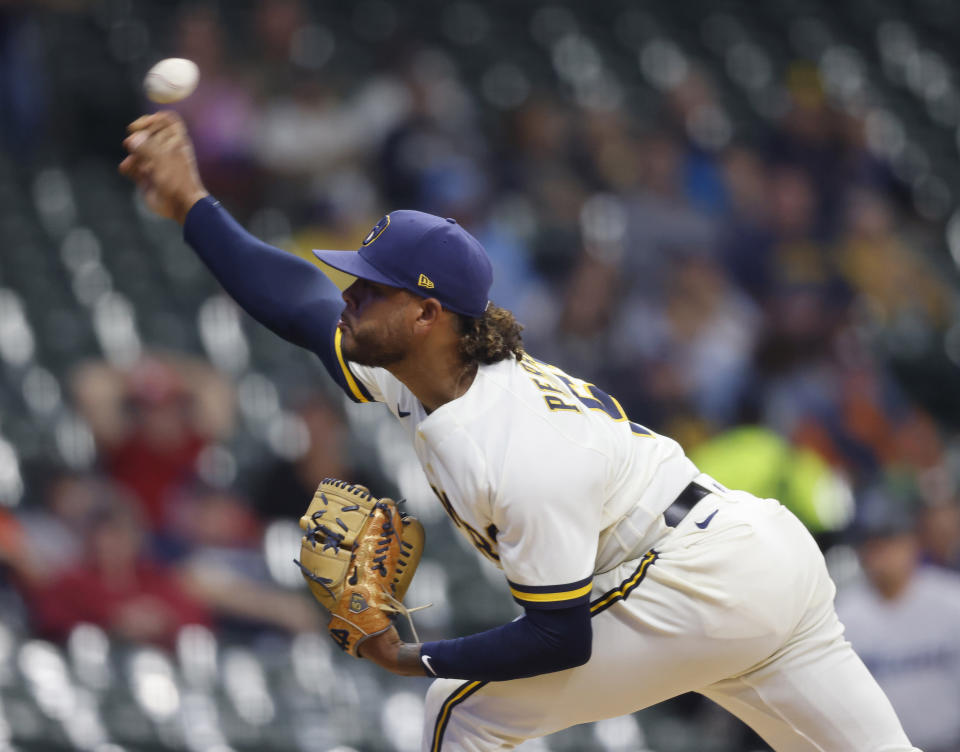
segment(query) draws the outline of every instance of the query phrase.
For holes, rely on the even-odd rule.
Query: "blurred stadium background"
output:
[[[519,315],[529,350],[617,395],[631,417],[680,440],[702,467],[728,484],[783,499],[818,536],[841,590],[866,587],[854,548],[864,534],[919,532],[913,558],[945,573],[960,566],[960,514],[957,510],[960,335],[956,269],[960,261],[960,80],[957,75],[960,6],[950,0],[819,0],[627,2],[289,0],[206,3],[117,0],[5,1],[0,9],[0,750],[312,750],[416,750],[424,682],[391,677],[334,653],[291,560],[298,547],[296,520],[322,476],[344,477],[405,498],[428,527],[428,550],[410,599],[436,604],[417,619],[422,636],[453,636],[500,623],[517,613],[496,572],[485,569],[454,535],[387,412],[344,404],[314,358],[274,338],[237,310],[183,243],[177,226],[153,218],[116,171],[125,124],[150,107],[139,94],[142,75],[160,57],[189,56],[201,66],[201,88],[182,105],[208,188],[256,235],[303,256],[312,248],[353,248],[385,211],[403,206],[456,217],[485,243],[497,269],[493,300]],[[691,695],[630,717],[570,730],[522,749],[738,752],[766,747],[723,712]],[[943,681],[931,698],[922,674],[911,687],[919,706],[960,698],[960,645],[936,648]],[[865,515],[867,489],[900,511]],[[960,621],[946,612],[926,619],[957,635]]]

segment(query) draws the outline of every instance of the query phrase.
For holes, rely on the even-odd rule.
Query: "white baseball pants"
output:
[[[512,749],[526,739],[537,738],[574,725],[630,713],[691,690],[707,696],[748,724],[778,752],[919,752],[909,742],[888,700],[845,639],[833,606],[835,590],[817,546],[803,525],[775,500],[762,500],[743,492],[729,491],[705,496],[675,529],[664,526],[650,554],[595,577],[593,592],[593,652],[589,663],[574,669],[508,682],[435,681],[427,692],[422,750],[433,752],[483,752]],[[697,527],[716,509],[705,528]]]

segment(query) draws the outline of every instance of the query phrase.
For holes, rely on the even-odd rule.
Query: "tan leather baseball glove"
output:
[[[397,613],[409,616],[411,610],[404,607],[402,601],[419,563],[425,540],[423,526],[414,518],[401,514],[393,500],[375,498],[365,487],[327,478],[320,485],[299,525],[304,531],[298,564],[313,594],[333,615],[328,629],[335,642],[345,651],[358,657],[357,649],[368,638],[386,631]]]

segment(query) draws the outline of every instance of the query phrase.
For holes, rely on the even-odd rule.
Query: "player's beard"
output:
[[[408,351],[406,339],[398,327],[390,326],[390,322],[381,326],[367,325],[358,326],[352,321],[343,332],[341,343],[342,352],[346,360],[365,366],[385,368],[403,359]]]

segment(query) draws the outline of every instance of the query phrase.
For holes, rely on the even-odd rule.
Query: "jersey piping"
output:
[[[461,685],[449,695],[442,705],[437,717],[431,747],[431,752],[440,752],[443,738],[451,713],[455,706],[461,703],[489,682],[482,681],[470,681]]]
[[[657,559],[659,555],[657,551],[651,549],[642,559],[635,571],[618,586],[593,601],[590,607],[591,617],[600,613],[618,601],[626,599],[629,595],[644,579],[649,568]]]
[[[349,391],[349,395],[355,402],[364,403],[374,401],[369,392],[363,384],[355,378],[342,354],[342,332],[339,327],[335,330],[334,337],[334,347],[338,363]]]

